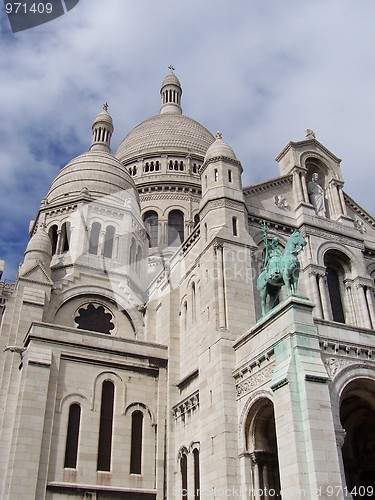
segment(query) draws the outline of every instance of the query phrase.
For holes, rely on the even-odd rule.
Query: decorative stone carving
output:
[[[310,129],[306,129],[305,134],[305,138],[308,139],[315,139],[316,137],[316,136],[314,131]]]
[[[182,401],[173,407],[172,410],[173,417],[175,421],[180,420],[185,421],[187,416],[191,416],[191,414],[199,408],[199,391],[196,391],[187,398]]]
[[[329,358],[325,360],[325,364],[327,372],[331,379],[333,379],[336,375],[339,370],[353,363],[354,361],[349,360],[341,358]]]
[[[274,369],[274,364],[272,363],[264,368],[255,373],[255,374],[240,382],[236,385],[237,396],[240,397],[253,390],[271,379]]]
[[[275,205],[279,208],[283,210],[291,209],[288,202],[284,196],[280,195],[276,195],[274,198]]]
[[[366,227],[365,226],[364,222],[358,219],[357,218],[354,222],[354,225],[357,230],[362,234],[366,233],[367,231]]]

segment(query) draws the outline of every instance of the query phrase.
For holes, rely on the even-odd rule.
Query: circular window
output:
[[[114,320],[112,313],[106,308],[103,305],[95,303],[90,303],[80,306],[73,317],[78,329],[88,330],[106,334],[112,334],[115,327]]]

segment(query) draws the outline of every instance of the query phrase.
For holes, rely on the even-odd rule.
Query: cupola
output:
[[[202,205],[209,199],[215,199],[223,197],[234,199],[242,199],[243,195],[242,190],[241,175],[243,170],[241,164],[237,159],[233,149],[224,141],[220,132],[217,132],[215,141],[208,149],[206,153],[204,163],[200,169],[202,184]]]
[[[171,64],[168,68],[172,71],[165,78],[162,84],[161,88],[160,93],[162,100],[162,104],[160,114],[182,114],[181,101],[182,92],[182,88],[179,80],[174,73],[174,68]]]
[[[27,246],[24,256],[24,262],[20,270],[20,275],[21,275],[34,265],[40,261],[43,265],[44,269],[49,271],[52,257],[52,247],[50,239],[45,229],[44,224],[39,224],[36,231],[31,238]]]
[[[108,112],[108,105],[106,102],[103,106],[103,110],[98,114],[92,126],[92,143],[89,151],[102,151],[110,153],[110,142],[113,131],[114,130],[112,118]]]

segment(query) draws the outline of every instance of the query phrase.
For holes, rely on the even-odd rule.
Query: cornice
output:
[[[258,193],[267,191],[276,187],[288,184],[292,184],[292,175],[288,173],[288,175],[268,180],[267,181],[250,186],[244,188],[243,191],[244,195],[247,196]]]
[[[375,220],[373,216],[372,216],[366,211],[357,204],[349,195],[344,192],[344,197],[345,201],[350,208],[360,216],[366,220],[371,226],[375,228]]]

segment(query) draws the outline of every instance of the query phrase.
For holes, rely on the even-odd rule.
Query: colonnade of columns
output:
[[[345,313],[345,322],[357,326],[367,328],[375,328],[375,314],[374,301],[372,291],[372,284],[367,280],[356,279],[358,280],[345,279],[342,300]],[[320,319],[333,320],[332,313],[328,289],[327,276],[324,269],[310,272],[310,282],[311,296],[312,300],[315,305],[315,316]]]
[[[252,489],[249,491],[251,500],[270,500],[275,498],[279,495],[280,491],[277,455],[268,451],[262,451],[258,450],[250,453],[251,472],[252,478],[251,484],[253,485]]]

